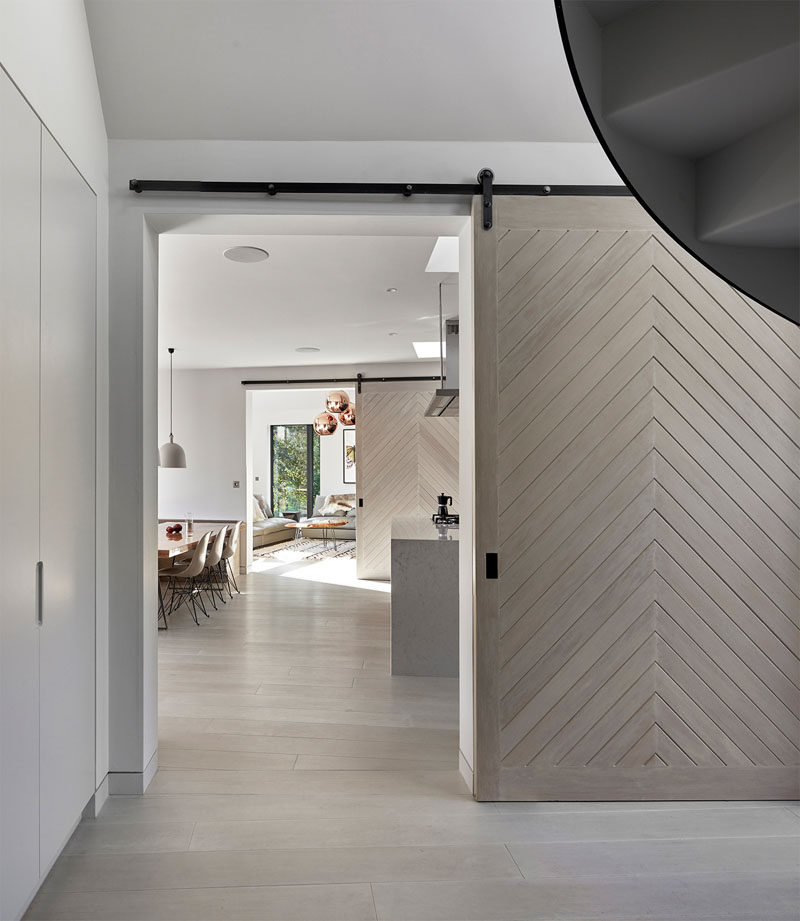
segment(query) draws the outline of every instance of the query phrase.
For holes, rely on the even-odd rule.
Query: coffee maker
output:
[[[432,517],[433,522],[438,525],[447,525],[457,527],[459,522],[459,515],[449,510],[452,505],[452,497],[447,495],[442,494],[437,497],[438,507],[437,511]]]

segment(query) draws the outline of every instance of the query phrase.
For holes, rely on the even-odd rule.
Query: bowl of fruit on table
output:
[[[180,539],[182,535],[182,524],[174,524],[166,526],[166,533],[169,538],[174,539]]]

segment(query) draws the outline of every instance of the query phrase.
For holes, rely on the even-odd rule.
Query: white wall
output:
[[[108,179],[108,157],[107,140],[83,0],[3,0],[0,4],[0,62],[44,123],[96,192],[105,192]]]
[[[331,386],[323,389],[283,390],[263,390],[253,392],[252,438],[253,452],[253,492],[263,494],[269,503],[271,486],[270,455],[270,426],[284,424],[310,424],[316,415],[324,410],[326,394],[335,387]],[[343,483],[343,426],[339,425],[335,434],[320,438],[320,494],[327,495],[332,493],[355,494],[355,483],[347,484]],[[355,401],[355,388],[344,387],[351,400]],[[274,508],[274,514],[279,515],[281,510]],[[315,372],[308,377],[317,377]]]
[[[244,519],[246,490],[245,471],[245,392],[241,385],[243,376],[240,370],[175,370],[173,385],[173,420],[175,441],[182,445],[186,453],[187,465],[186,469],[158,468],[158,517],[164,519],[183,519],[190,510],[197,520]],[[167,442],[169,434],[169,371],[160,371],[159,376],[159,413],[158,436],[159,444]],[[232,485],[235,480],[241,482],[238,490]]]
[[[101,787],[108,771],[108,690],[108,481],[109,459],[108,344],[109,324],[108,297],[108,145],[83,0],[1,0],[0,5],[0,64],[97,195],[97,499],[96,560],[97,584],[96,637],[96,785]]]

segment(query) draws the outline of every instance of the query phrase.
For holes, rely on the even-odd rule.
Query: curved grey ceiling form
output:
[[[794,0],[555,0],[562,37],[578,92],[601,143],[630,188],[657,221],[701,261],[748,296],[796,323],[800,322],[800,5]]]

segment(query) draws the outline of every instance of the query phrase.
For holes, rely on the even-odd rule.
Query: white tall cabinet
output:
[[[0,72],[0,555],[4,572],[0,601],[0,919],[19,918],[69,836],[95,789],[95,612],[96,196],[4,73]]]

